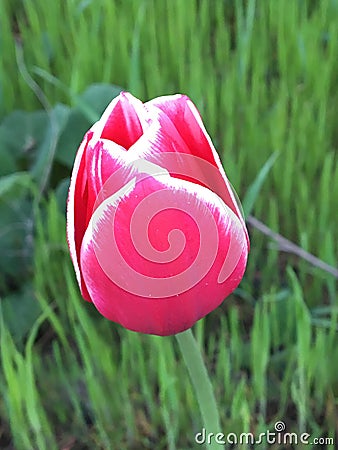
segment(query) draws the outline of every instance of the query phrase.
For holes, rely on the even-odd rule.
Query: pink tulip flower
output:
[[[217,153],[196,108],[189,98],[183,95],[160,97],[144,104],[130,94],[123,92],[111,102],[100,119],[86,134],[76,156],[69,191],[67,214],[67,233],[69,249],[82,295],[88,301],[92,302],[102,315],[128,329],[148,334],[171,335],[184,331],[217,307],[238,285],[244,274],[249,248],[249,239],[243,216],[237,204]]]

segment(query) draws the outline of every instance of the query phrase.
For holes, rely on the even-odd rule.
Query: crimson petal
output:
[[[172,178],[164,171],[157,175],[138,172],[121,190],[105,200],[95,211],[86,231],[81,248],[81,267],[85,282],[93,302],[102,315],[132,330],[146,333],[162,335],[175,334],[188,328],[218,306],[237,286],[244,272],[247,256],[247,246],[245,232],[237,216],[212,191],[192,183]]]

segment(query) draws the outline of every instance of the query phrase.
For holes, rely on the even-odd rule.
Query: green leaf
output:
[[[23,188],[27,188],[32,185],[32,180],[30,174],[26,172],[17,172],[10,175],[0,177],[0,197],[8,195],[13,194],[13,190],[18,187]]]
[[[30,283],[26,283],[19,291],[7,296],[1,300],[1,308],[4,320],[5,323],[16,343],[21,343],[26,334],[27,334],[33,325],[41,311],[41,308],[34,295],[33,289]]]
[[[47,177],[55,156],[56,148],[59,136],[65,127],[70,113],[70,108],[61,104],[57,104],[49,114],[49,122],[45,130],[44,138],[43,140],[37,149],[35,161],[31,168],[32,173],[34,178],[38,180],[42,180]]]
[[[242,204],[245,215],[247,218],[251,214],[252,210],[261,190],[263,184],[278,156],[278,152],[274,152],[265,163],[259,172],[252,184],[248,188]]]
[[[63,213],[66,211],[66,206],[68,191],[69,189],[70,179],[68,178],[61,180],[56,189],[55,193],[57,202],[60,209]]]
[[[62,133],[59,138],[57,145],[55,157],[56,161],[64,165],[70,169],[72,168],[77,150],[86,132],[90,128],[91,124],[88,120],[79,109],[75,108],[71,112],[69,116],[68,121]]]
[[[99,84],[95,83],[88,87],[81,96],[77,97],[77,107],[87,118],[93,122],[97,121],[100,117],[104,110],[113,99],[118,96],[122,89],[116,85],[108,84]]]
[[[35,188],[30,175],[24,172],[19,172],[0,178],[0,247],[1,251],[0,266],[0,292],[7,292],[8,286],[15,288],[22,285],[22,283],[29,275],[31,270],[33,246],[33,229],[32,204],[31,195]]]
[[[0,161],[0,176],[9,174],[19,170],[27,170],[31,161],[35,158],[35,153],[37,148],[43,140],[48,121],[47,115],[45,111],[28,112],[17,110],[5,117],[0,125],[0,146],[1,150]]]

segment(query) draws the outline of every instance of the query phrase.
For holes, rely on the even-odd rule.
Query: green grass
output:
[[[275,230],[333,266],[337,266],[337,208],[338,188],[336,111],[337,101],[338,45],[337,41],[338,1],[272,0],[263,1],[179,0],[76,1],[0,0],[0,118],[15,109],[34,110],[42,107],[27,80],[24,70],[37,82],[50,106],[60,102],[75,106],[78,95],[92,82],[113,83],[131,91],[143,100],[180,91],[189,95],[199,108],[210,135],[221,154],[226,172],[242,200],[271,154],[278,153],[254,203],[252,213]],[[160,338],[131,333],[99,316],[93,307],[81,300],[66,247],[64,218],[52,194],[35,212],[33,289],[36,300],[41,307],[41,314],[23,342],[14,338],[7,323],[1,322],[0,415],[0,447],[6,449],[158,449],[181,450],[199,448],[193,437],[201,428],[198,406],[174,337]],[[262,235],[252,228],[249,267],[239,290],[193,330],[206,357],[220,411],[222,432],[264,432],[280,420],[286,421],[287,431],[308,432],[313,437],[335,437],[338,393],[337,282],[333,277],[291,255],[282,253]]]

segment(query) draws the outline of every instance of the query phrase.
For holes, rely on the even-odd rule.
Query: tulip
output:
[[[183,95],[176,95],[160,97],[144,104],[130,94],[123,92],[111,102],[98,122],[86,133],[76,156],[70,184],[67,211],[67,234],[69,249],[82,296],[94,305],[103,316],[133,331],[164,336],[182,332],[213,310],[237,287],[244,274],[249,248],[249,240],[244,220],[215,149],[196,108],[189,98]]]

